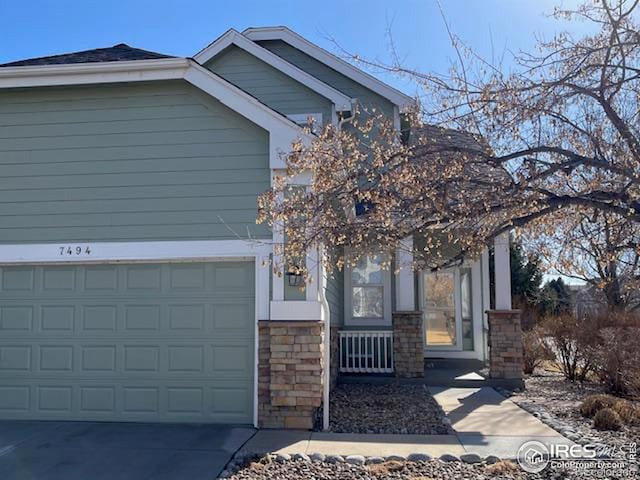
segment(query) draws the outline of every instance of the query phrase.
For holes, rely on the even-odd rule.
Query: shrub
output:
[[[563,314],[547,318],[543,326],[545,332],[551,337],[553,349],[557,352],[560,362],[560,367],[566,379],[573,381],[583,381],[596,370],[599,340],[597,326],[587,318],[578,320],[570,314]]]
[[[633,371],[628,375],[630,394],[640,399],[640,368]]]
[[[599,330],[599,335],[601,342],[598,349],[598,374],[601,382],[608,392],[619,395],[640,395],[640,349],[637,345],[637,339],[640,331],[637,327],[613,326]]]
[[[597,412],[605,408],[611,408],[615,405],[618,400],[614,397],[607,395],[590,395],[584,399],[580,407],[580,412],[584,417],[591,418],[595,416]]]
[[[540,328],[537,327],[531,330],[523,332],[523,368],[525,374],[532,374],[536,368],[540,366],[545,361],[556,359],[555,358],[551,349],[546,343],[544,339]]]
[[[612,408],[620,417],[623,423],[630,426],[640,425],[640,407],[627,400],[618,399],[615,403]]]
[[[502,460],[488,466],[484,469],[487,473],[493,476],[503,475],[506,476],[510,476],[516,474],[522,470],[514,463],[510,461],[506,460]]]
[[[620,415],[616,411],[611,408],[603,408],[596,413],[594,417],[594,427],[599,430],[620,430],[623,424]]]
[[[372,474],[376,476],[385,476],[390,474],[394,472],[398,472],[404,469],[405,465],[401,462],[391,460],[378,464],[371,464],[366,467],[368,471]]]
[[[617,414],[623,424],[630,425],[640,425],[640,407],[632,402],[627,400],[614,397],[610,395],[599,394],[589,396],[584,399],[580,407],[580,412],[584,417],[593,418],[602,410],[612,410]]]

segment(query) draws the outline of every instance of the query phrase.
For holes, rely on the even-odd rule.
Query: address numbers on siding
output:
[[[91,256],[91,250],[90,246],[86,245],[64,245],[58,247],[59,256]]]

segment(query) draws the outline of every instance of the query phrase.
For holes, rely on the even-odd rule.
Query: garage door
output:
[[[59,419],[121,421],[252,423],[253,398],[254,318],[254,267],[252,262],[0,267],[0,418]]]

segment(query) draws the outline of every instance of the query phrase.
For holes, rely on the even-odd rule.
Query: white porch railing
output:
[[[393,331],[355,331],[339,331],[340,348],[339,350],[340,360],[339,372],[352,373],[393,373]]]

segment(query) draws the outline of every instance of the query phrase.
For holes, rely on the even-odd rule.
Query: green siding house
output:
[[[0,65],[0,419],[78,420],[225,423],[291,428],[312,428],[319,417],[327,428],[329,391],[339,374],[379,373],[421,377],[424,357],[487,360],[488,255],[438,274],[401,268],[397,274],[381,269],[379,255],[366,258],[355,267],[323,279],[299,289],[288,276],[272,275],[273,245],[282,241],[280,233],[255,224],[258,196],[284,166],[281,156],[297,138],[312,139],[303,128],[312,117],[318,125],[333,123],[357,106],[376,108],[400,126],[401,115],[414,100],[282,26],[228,31],[191,58],[176,58],[123,45]],[[508,309],[504,278],[508,278],[508,244],[496,243],[496,304]],[[412,263],[406,249],[392,253],[398,266]],[[313,252],[309,252],[308,265],[316,265]],[[403,349],[409,343],[419,348]]]

